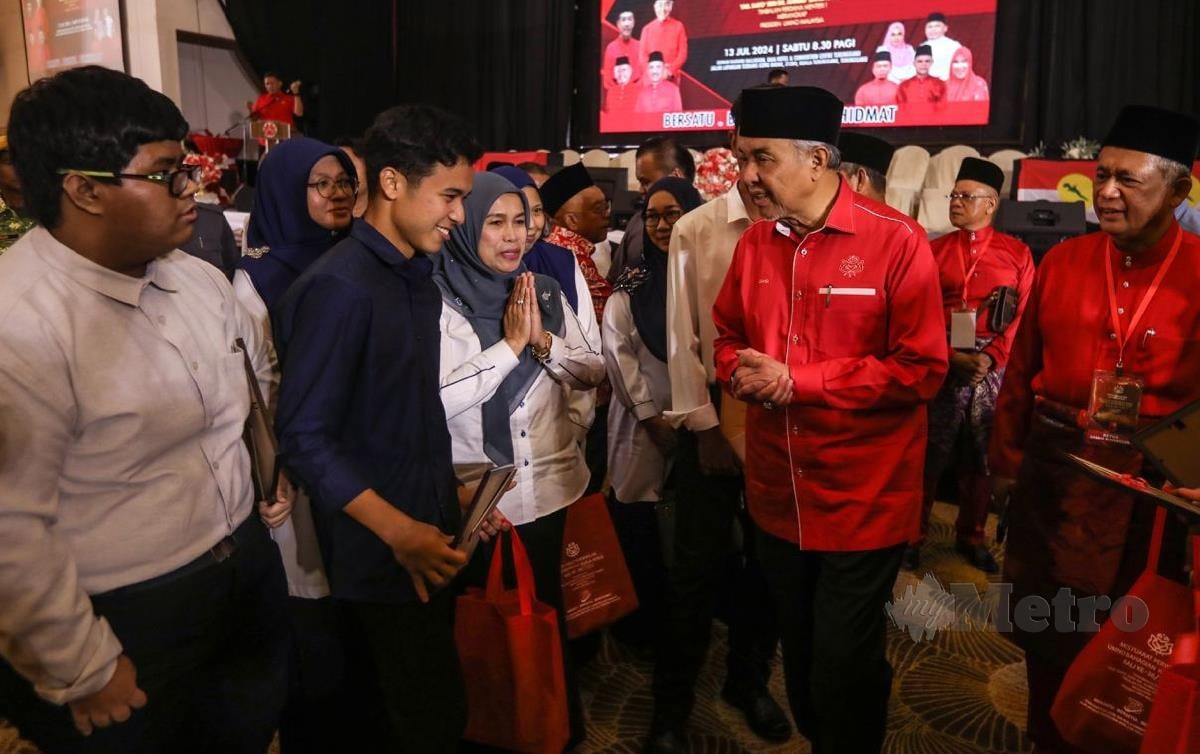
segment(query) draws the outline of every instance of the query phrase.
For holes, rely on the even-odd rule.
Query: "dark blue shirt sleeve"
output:
[[[329,513],[340,512],[348,503],[371,486],[341,442],[349,399],[355,387],[355,369],[368,339],[371,301],[346,282],[330,276],[315,276],[303,281],[287,311],[281,313],[279,339],[282,343],[281,378],[277,408],[276,429],[285,466],[297,476],[314,497],[314,503]]]

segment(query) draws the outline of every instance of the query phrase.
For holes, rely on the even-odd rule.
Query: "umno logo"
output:
[[[842,260],[839,268],[841,273],[847,278],[851,279],[857,276],[863,272],[865,268],[865,262],[858,255],[853,255]]]
[[[262,131],[263,137],[267,139],[275,139],[278,135],[278,127],[276,123],[270,121],[263,123]]]
[[[570,542],[566,548],[566,553],[568,557],[573,558],[578,557],[581,552],[581,548],[577,542]]]
[[[1168,656],[1173,653],[1174,648],[1173,643],[1168,635],[1164,633],[1155,633],[1150,636],[1147,641],[1148,646],[1152,651],[1161,656]]]

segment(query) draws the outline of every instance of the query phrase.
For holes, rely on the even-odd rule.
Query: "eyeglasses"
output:
[[[321,198],[330,199],[339,193],[343,194],[354,195],[358,194],[358,184],[356,179],[347,177],[336,179],[323,178],[315,182],[309,183],[306,186],[316,189]]]
[[[957,192],[953,192],[947,195],[947,197],[952,203],[956,200],[966,202],[981,199],[989,198],[989,195],[985,194],[981,195]]]
[[[118,180],[124,178],[148,181],[165,186],[173,198],[181,198],[187,191],[190,184],[194,183],[199,184],[201,179],[201,168],[196,166],[178,168],[174,170],[145,174],[120,173],[116,172],[73,169],[60,169],[55,172],[60,175],[72,174],[95,178]]]
[[[676,209],[674,210],[669,210],[660,214],[656,212],[646,212],[644,216],[644,222],[647,227],[652,227],[658,225],[661,221],[671,226],[681,218],[683,214],[682,210]]]

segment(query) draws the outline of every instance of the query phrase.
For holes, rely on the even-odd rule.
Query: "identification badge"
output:
[[[977,312],[973,310],[961,310],[951,312],[951,321],[950,344],[952,348],[974,350],[976,346],[976,326]]]
[[[1136,376],[1104,370],[1096,370],[1093,377],[1090,406],[1088,411],[1089,425],[1087,432],[1087,440],[1094,443],[1129,445],[1137,429],[1140,406],[1144,388],[1143,380]]]

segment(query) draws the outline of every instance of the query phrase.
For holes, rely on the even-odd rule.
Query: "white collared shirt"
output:
[[[49,701],[61,704],[94,693],[110,679],[122,647],[105,620],[94,615],[88,596],[154,578],[190,562],[235,530],[254,510],[249,457],[242,431],[250,408],[243,356],[233,345],[240,336],[248,346],[263,392],[271,392],[270,349],[219,270],[178,250],[152,261],[139,279],[103,268],[64,246],[43,228],[34,228],[0,259],[0,509],[0,652]]]
[[[606,304],[603,328],[604,359],[613,394],[608,413],[608,467],[613,491],[620,502],[661,501],[667,472],[667,459],[640,424],[642,420],[659,415],[671,408],[670,382],[667,365],[646,348],[633,317],[629,292],[615,291]]]
[[[571,389],[584,390],[595,387],[605,376],[602,355],[591,345],[599,340],[593,309],[582,302],[577,316],[563,296],[562,300],[565,322],[565,337],[553,336],[550,357],[509,419],[516,474],[516,488],[506,493],[498,507],[513,525],[528,523],[571,504],[583,494],[589,480],[589,472],[568,411]],[[482,406],[493,396],[506,376],[520,363],[504,339],[484,350],[469,320],[444,302],[441,317],[441,395],[450,430],[455,468],[460,480],[471,485],[493,464],[484,452]]]
[[[929,45],[933,54],[933,59],[929,75],[945,81],[949,79],[951,62],[955,51],[962,45],[958,42],[946,36],[933,40],[926,40],[923,44]]]
[[[713,348],[716,332],[711,310],[726,276],[737,242],[744,231],[752,224],[738,189],[735,185],[725,194],[684,215],[673,228],[669,249],[667,312],[668,326],[668,356],[672,418],[681,418],[688,429],[695,432],[718,426],[718,414],[710,399],[709,385],[715,382]]]

